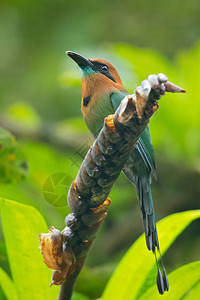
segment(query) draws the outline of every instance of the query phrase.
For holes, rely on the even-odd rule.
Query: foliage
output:
[[[72,88],[67,91],[63,88],[58,87],[60,73],[73,65],[68,63],[65,54],[65,50],[73,50],[81,53],[89,57],[104,57],[113,61],[113,54],[109,52],[107,46],[119,42],[128,43],[142,47],[156,49],[172,58],[180,49],[192,47],[199,37],[199,0],[184,1],[180,0],[164,2],[156,0],[152,3],[147,0],[142,1],[138,0],[117,0],[113,10],[113,1],[102,0],[101,5],[97,1],[89,0],[84,1],[76,0],[75,7],[69,0],[55,2],[51,0],[47,2],[43,0],[38,2],[21,0],[2,0],[0,6],[0,34],[1,38],[0,61],[0,73],[1,109],[14,102],[22,102],[32,104],[43,118],[49,121],[62,119],[70,116],[75,117],[80,115],[79,107],[80,93],[76,88]]]
[[[197,291],[200,287],[200,261],[196,262],[194,262],[181,267],[173,272],[169,275],[169,279],[171,283],[171,286],[170,291],[168,295],[164,295],[163,299],[175,300],[180,299],[193,299],[198,299],[196,298],[190,298],[192,294],[194,296]],[[160,299],[160,295],[159,295],[154,287],[152,287],[138,299],[143,300]]]
[[[38,299],[56,299],[58,292],[58,287],[54,287],[50,289],[49,285],[51,276],[51,272],[44,264],[38,246],[38,234],[49,231],[42,216],[38,212],[37,210],[32,207],[7,200],[1,199],[1,219],[5,240],[12,280],[3,269],[0,269],[0,276],[1,286],[8,300]],[[86,297],[75,295],[74,300],[86,300]]]
[[[159,148],[169,157],[173,159],[182,158],[186,163],[190,164],[197,165],[199,158],[200,147],[199,138],[200,125],[199,118],[200,103],[198,97],[198,83],[200,80],[200,75],[198,70],[200,69],[200,41],[194,48],[188,51],[182,51],[176,54],[176,61],[170,61],[164,56],[155,50],[135,48],[129,45],[119,44],[113,46],[113,50],[121,57],[126,59],[132,71],[136,74],[138,78],[136,81],[137,85],[150,74],[154,74],[163,73],[167,75],[170,81],[175,82],[186,89],[187,93],[184,95],[177,95],[174,99],[174,95],[166,94],[166,101],[164,98],[160,104],[159,114],[151,122],[150,126],[153,142],[153,144]],[[133,90],[133,86],[129,86],[129,90]]]
[[[6,183],[15,182],[25,178],[24,177],[27,175],[27,170],[28,166],[23,153],[22,151],[17,144],[15,138],[10,133],[5,130],[1,128],[0,129],[0,183]]]
[[[21,217],[21,229],[25,225],[40,232],[47,230],[44,221],[32,207],[22,205],[27,204],[34,207],[40,212],[47,223],[61,229],[64,225],[64,219],[69,210],[68,206],[56,207],[44,199],[42,193],[45,180],[54,174],[61,173],[69,175],[67,185],[75,178],[83,157],[77,154],[78,148],[88,141],[88,147],[92,140],[83,122],[80,109],[81,85],[79,69],[65,55],[66,50],[76,51],[89,58],[96,57],[103,58],[113,63],[116,67],[127,89],[132,92],[139,83],[151,73],[166,73],[170,80],[187,90],[186,95],[177,96],[167,94],[160,104],[159,112],[150,122],[151,133],[157,161],[158,181],[152,183],[153,195],[157,219],[172,213],[199,207],[200,181],[200,144],[199,133],[200,129],[199,114],[200,109],[199,92],[200,46],[199,41],[199,0],[162,2],[157,0],[153,2],[136,0],[116,1],[114,9],[112,1],[102,0],[101,5],[96,1],[89,0],[72,2],[68,0],[64,1],[13,1],[7,0],[0,3],[0,35],[1,39],[0,56],[0,122],[2,127],[4,119],[8,120],[14,128],[25,130],[25,135],[19,130],[16,144],[14,136],[0,128],[0,145],[5,145],[0,150],[0,197],[14,200],[17,202],[3,201],[4,211],[16,207],[17,223]],[[130,246],[142,231],[135,191],[122,174],[111,192],[112,204],[102,229],[98,234],[83,271],[77,281],[76,290],[92,299],[100,297],[114,268]],[[165,264],[168,271],[199,259],[200,236],[198,220],[189,226],[165,254]],[[20,299],[15,281],[12,277],[11,263],[0,226],[0,251],[1,281],[12,299]],[[172,290],[176,289],[177,293],[183,292],[182,278],[189,284],[183,286],[188,290],[191,282],[184,272],[188,272],[189,276],[192,268],[194,282],[199,265],[195,263],[178,269],[170,274],[170,292],[166,296],[173,295]],[[156,274],[152,273],[143,288],[139,287],[136,295],[148,299],[160,297],[153,286]],[[200,285],[196,284],[183,299],[199,299]],[[38,257],[43,274],[50,278],[50,273],[43,266],[39,252],[36,248],[38,244],[35,231],[34,255]],[[52,134],[53,141],[39,138],[41,128]],[[34,229],[28,222],[28,218],[33,221],[35,214],[39,221]],[[126,259],[127,253],[112,277],[111,284]],[[65,140],[69,141],[66,147],[60,148],[60,144]],[[27,213],[27,218],[21,215],[20,210]],[[25,166],[28,161],[29,170],[28,175]],[[84,296],[74,295],[78,299],[84,299]],[[162,251],[166,242],[161,241]],[[34,288],[34,276],[30,286]],[[0,291],[0,299],[6,299]],[[46,279],[47,294],[49,281]],[[136,249],[138,242],[130,249]],[[16,132],[10,127],[9,131]],[[110,289],[110,282],[106,289]],[[10,225],[9,232],[13,230]],[[55,295],[52,287],[51,293]],[[178,277],[183,272],[183,277]]]
[[[48,229],[42,216],[33,207],[17,203],[9,200],[1,199],[1,217],[11,275],[11,278],[2,268],[0,271],[1,287],[8,300],[38,299],[56,299],[58,292],[58,287],[49,288],[49,284],[51,275],[51,271],[43,264],[41,255],[38,246],[38,234],[42,232],[47,232]],[[103,295],[102,300],[123,299],[156,299],[160,297],[155,287],[155,263],[151,254],[147,252],[144,241],[144,235],[142,235],[133,245],[124,257],[112,277]],[[171,289],[167,296],[167,299],[182,299],[182,296],[189,292],[195,293],[198,288],[197,284],[199,280],[200,262],[196,262],[187,265],[171,273],[169,277],[171,286]],[[160,240],[163,247],[163,253],[167,250],[181,232],[194,220],[200,217],[200,211],[189,211],[172,215],[164,219],[158,223],[158,230],[160,234]],[[80,300],[86,300],[88,297],[75,293],[73,299]],[[185,279],[187,275],[187,284],[185,284]]]
[[[108,300],[117,299],[121,300],[126,299],[155,299],[159,298],[157,290],[155,287],[156,267],[154,260],[151,253],[147,252],[144,246],[144,235],[142,235],[133,245],[125,255],[110,280],[103,295],[102,300]],[[163,255],[181,232],[194,220],[200,217],[200,210],[196,211],[188,211],[171,215],[162,220],[158,224],[158,230],[160,242],[162,246],[162,250]],[[176,278],[172,273],[170,277],[174,278],[170,282],[170,291],[164,296],[168,299],[181,299],[183,294],[189,291],[196,283],[200,278],[199,272],[195,277],[193,273],[193,268],[200,269],[200,261],[190,267],[188,265],[188,285],[184,291],[183,287],[180,296],[176,292],[180,285],[180,281],[183,286],[186,278],[182,277],[178,280]],[[172,298],[174,294],[176,294],[176,298]],[[182,270],[174,272],[181,273]],[[151,292],[148,291],[152,288]],[[143,296],[145,295],[151,295],[149,296]]]

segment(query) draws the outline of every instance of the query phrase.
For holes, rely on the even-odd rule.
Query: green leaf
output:
[[[195,294],[198,296],[196,298],[192,291],[187,297],[187,293],[189,293],[192,289],[200,280],[200,261],[197,262],[191,263],[179,268],[173,272],[169,275],[170,288],[168,292],[161,296],[158,292],[156,286],[154,286],[146,292],[143,296],[138,299],[140,300],[163,299],[174,300],[185,299],[199,299],[199,294]],[[199,291],[199,286],[197,290],[196,288],[196,292]],[[194,297],[191,298],[192,294]]]
[[[18,181],[24,178],[27,174],[27,164],[22,151],[16,143],[15,139],[10,133],[5,130],[1,128],[0,129],[0,183],[7,183],[15,181]]]
[[[184,299],[187,300],[191,300],[198,299],[200,294],[200,278],[198,282],[193,288],[193,290],[192,288],[190,292],[189,290],[189,292],[185,297]]]
[[[2,241],[0,241],[0,258],[1,256],[5,257],[6,256],[6,252],[5,243]]]
[[[58,294],[58,287],[49,287],[52,272],[47,268],[43,262],[42,255],[40,254],[38,236],[41,232],[48,232],[47,226],[43,218],[35,208],[12,201],[1,199],[1,219],[6,246],[10,267],[14,284],[19,296],[19,300],[23,300],[32,299],[30,300],[56,299]]]
[[[76,292],[74,292],[72,296],[72,300],[88,300],[90,299],[86,296]]]
[[[1,268],[0,269],[0,279],[1,287],[8,300],[17,300],[19,299],[17,294],[17,290],[13,282],[6,272]]]
[[[120,300],[124,299],[129,300],[137,299],[141,295],[141,291],[142,287],[146,286],[146,287],[142,292],[144,293],[153,283],[152,279],[147,287],[146,282],[149,277],[151,279],[154,274],[151,269],[155,266],[154,258],[151,252],[147,251],[145,243],[144,235],[142,235],[133,245],[128,251],[125,255],[112,276],[106,288],[102,298],[104,300],[109,300],[116,299]],[[186,227],[194,220],[200,217],[200,210],[195,210],[193,211],[188,211],[175,214],[171,215],[164,219],[159,222],[157,226],[158,232],[161,248],[163,255],[165,252]],[[155,285],[156,278],[155,276],[154,281]]]

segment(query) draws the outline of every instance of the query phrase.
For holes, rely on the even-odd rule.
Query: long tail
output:
[[[155,256],[158,271],[157,278],[157,282],[158,290],[160,294],[164,294],[164,292],[169,290],[169,285],[165,269],[163,264],[159,246],[159,244],[157,232],[155,215],[154,210],[152,197],[150,183],[150,177],[146,175],[146,176],[141,177],[137,176],[135,176],[135,183],[137,191],[137,195],[139,202],[142,215],[143,222],[146,240],[146,242],[148,249],[152,251]],[[160,258],[160,264],[162,271],[162,273],[160,269],[158,259],[157,261],[156,251],[158,251]]]

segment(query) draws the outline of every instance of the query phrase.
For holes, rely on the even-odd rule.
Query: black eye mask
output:
[[[114,78],[109,72],[109,67],[105,64],[99,63],[101,62],[94,61],[90,61],[93,65],[93,70],[97,72],[99,72],[107,77],[113,81],[116,82]]]

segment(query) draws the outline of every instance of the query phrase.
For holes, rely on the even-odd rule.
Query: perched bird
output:
[[[97,137],[104,123],[104,118],[116,111],[122,100],[125,96],[130,94],[123,86],[122,82],[118,73],[111,63],[101,59],[87,59],[75,52],[67,51],[67,55],[75,61],[81,69],[82,75],[82,95],[81,108],[85,122],[90,131],[95,138]],[[161,259],[162,274],[161,274],[156,256],[156,248],[160,255],[158,238],[156,226],[156,222],[153,204],[150,184],[152,175],[156,176],[155,158],[148,125],[139,138],[136,146],[122,170],[127,177],[136,188],[143,221],[147,247],[155,253],[156,262],[158,269],[157,283],[159,292],[162,294],[169,289],[169,287],[166,272]]]

